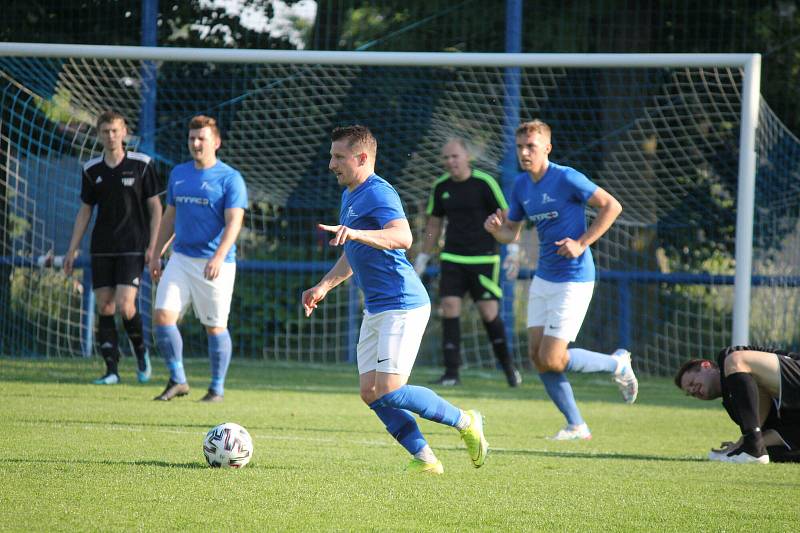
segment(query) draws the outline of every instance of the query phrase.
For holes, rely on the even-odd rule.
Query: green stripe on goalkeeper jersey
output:
[[[440,253],[440,260],[458,264],[476,265],[491,264],[499,265],[500,261],[500,255],[465,256],[454,254],[447,252]]]
[[[478,169],[473,169],[472,176],[482,180],[487,183],[495,197],[498,204],[502,210],[508,210],[508,205],[500,187],[495,178],[487,173]]]
[[[432,212],[435,192],[438,185],[443,182],[450,178],[450,173],[445,173],[437,179],[432,186],[431,191],[426,209],[426,214],[431,216]]]

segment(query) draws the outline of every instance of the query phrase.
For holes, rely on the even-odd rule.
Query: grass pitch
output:
[[[639,400],[634,406],[623,405],[615,386],[601,375],[571,377],[582,411],[595,436],[590,442],[551,442],[544,439],[563,424],[535,375],[527,374],[520,390],[509,389],[499,374],[466,373],[462,387],[437,391],[460,408],[477,408],[484,414],[491,455],[483,469],[473,468],[455,430],[422,420],[420,426],[445,467],[444,476],[409,476],[402,471],[409,458],[359,398],[355,367],[294,367],[233,360],[223,404],[199,404],[208,380],[208,364],[201,359],[186,362],[193,394],[165,403],[150,400],[163,388],[167,376],[157,360],[152,384],[137,385],[130,360],[123,361],[123,384],[108,387],[87,384],[103,370],[98,361],[0,359],[0,407],[3,425],[0,461],[0,530],[37,531],[545,531],[787,531],[797,529],[800,464],[734,465],[706,462],[707,449],[739,433],[718,404],[686,398],[666,379],[643,379]],[[254,436],[254,459],[242,471],[206,468],[201,446],[206,430],[226,420],[240,423]],[[436,375],[425,369],[416,371],[411,383],[424,383]]]

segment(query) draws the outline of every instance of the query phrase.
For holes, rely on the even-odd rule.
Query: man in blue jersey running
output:
[[[161,221],[156,248],[150,263],[150,271],[155,282],[160,280],[157,290],[154,321],[157,346],[165,359],[170,375],[166,388],[155,400],[167,401],[190,392],[183,366],[183,341],[176,322],[191,303],[207,333],[211,372],[211,383],[201,402],[219,402],[223,400],[225,378],[232,353],[232,343],[227,325],[236,271],[235,242],[242,226],[247,200],[246,186],[240,173],[217,158],[216,153],[222,143],[215,119],[198,114],[189,122],[188,147],[193,160],[176,166],[170,174],[167,190],[167,207]],[[162,277],[160,256],[174,234],[173,252]]]
[[[567,425],[553,436],[553,440],[591,439],[591,432],[581,415],[565,372],[609,372],[618,385],[626,403],[634,403],[638,393],[638,382],[631,367],[630,352],[621,348],[610,355],[577,348],[567,349],[569,343],[576,339],[591,300],[595,279],[595,267],[589,246],[605,234],[622,210],[620,203],[611,195],[575,169],[550,162],[548,156],[552,149],[550,127],[540,119],[520,124],[516,131],[516,151],[523,172],[514,181],[507,218],[500,210],[487,218],[484,226],[499,242],[506,243],[516,240],[526,219],[536,225],[539,242],[539,258],[535,276],[530,286],[527,321],[530,359],[536,367],[547,393],[566,419]],[[597,215],[587,230],[586,204],[597,209]]]
[[[332,233],[331,246],[343,246],[344,252],[331,269],[315,286],[303,292],[302,303],[306,317],[310,316],[329,291],[351,277],[364,294],[365,310],[357,348],[357,359],[361,398],[383,422],[387,430],[413,457],[406,471],[436,474],[443,474],[443,466],[423,436],[411,412],[427,419],[457,428],[466,445],[473,465],[477,468],[484,464],[489,448],[483,433],[483,418],[477,410],[462,411],[427,388],[407,384],[430,313],[430,303],[425,289],[404,254],[412,245],[412,234],[397,192],[383,179],[374,173],[377,141],[368,128],[358,125],[336,128],[332,133],[329,166],[343,190],[338,225],[318,224],[320,229]]]

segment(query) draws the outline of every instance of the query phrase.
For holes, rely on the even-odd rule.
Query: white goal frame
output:
[[[354,52],[173,48],[122,46],[49,44],[8,42],[0,44],[0,56],[114,59],[197,62],[301,64],[412,66],[527,67],[631,68],[729,67],[742,69],[743,76],[736,212],[735,275],[732,338],[732,345],[747,345],[749,339],[756,162],[755,144],[760,102],[761,54],[624,54],[602,53],[595,54],[479,53],[408,52]]]

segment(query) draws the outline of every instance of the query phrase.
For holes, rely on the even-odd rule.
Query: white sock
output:
[[[425,445],[420,451],[414,454],[414,458],[422,461],[426,463],[437,463],[437,458],[432,450],[429,445]]]
[[[469,414],[462,410],[460,410],[460,416],[456,426],[458,430],[462,431],[466,429],[470,426],[471,422],[471,418]]]

